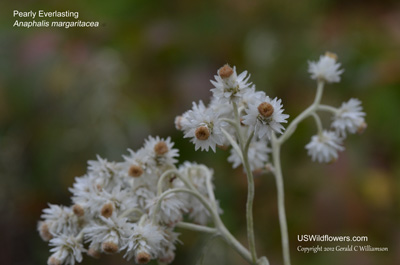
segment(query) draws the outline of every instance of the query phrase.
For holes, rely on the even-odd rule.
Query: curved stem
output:
[[[320,80],[321,81],[318,81],[317,91],[313,104],[312,104],[292,121],[287,128],[284,134],[277,139],[277,141],[281,144],[285,142],[292,135],[296,129],[298,124],[306,118],[310,116],[312,113],[316,111],[320,103],[322,97],[324,86],[324,81]]]
[[[214,228],[206,227],[208,226],[199,225],[191,223],[184,222],[180,222],[176,224],[176,227],[182,228],[194,231],[209,233],[214,234],[218,233],[218,230]]]
[[[283,253],[284,265],[290,265],[290,257],[289,244],[288,231],[286,217],[285,209],[284,194],[284,187],[281,167],[280,158],[280,150],[281,146],[276,137],[275,134],[272,134],[272,139],[273,159],[275,170],[275,174],[277,188],[278,200],[278,210],[280,226],[281,231],[282,245]]]
[[[133,213],[138,213],[140,216],[144,214],[144,213],[141,209],[137,208],[132,208],[125,210],[120,216],[121,218],[126,217]]]
[[[317,110],[331,112],[332,114],[336,114],[338,113],[338,109],[334,107],[328,105],[324,105],[320,104],[317,108]]]
[[[316,123],[317,128],[318,130],[318,134],[322,134],[323,128],[321,120],[317,113],[314,112],[310,115],[312,115]]]
[[[174,169],[169,169],[164,172],[159,179],[157,185],[157,195],[159,196],[162,192],[162,184],[164,180],[167,176],[171,174],[175,174],[187,187],[191,189],[195,189],[193,185],[185,178],[180,174],[178,170]]]

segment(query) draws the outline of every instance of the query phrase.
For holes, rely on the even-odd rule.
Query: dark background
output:
[[[226,160],[228,152],[220,150],[215,153],[195,152],[193,145],[174,128],[174,117],[189,109],[192,101],[208,100],[211,94],[209,80],[225,62],[237,66],[238,72],[248,70],[254,83],[272,97],[280,97],[291,120],[312,102],[316,85],[307,72],[307,60],[315,60],[326,51],[336,52],[345,70],[341,83],[327,86],[322,103],[338,106],[352,97],[361,99],[367,115],[368,128],[363,135],[349,136],[338,161],[330,166],[311,162],[304,148],[316,130],[312,120],[305,121],[283,148],[282,157],[292,261],[294,265],[332,264],[363,265],[400,264],[399,194],[400,184],[400,127],[399,122],[400,88],[400,6],[398,1],[344,1],[322,0],[295,1],[283,0],[153,1],[123,0],[110,2],[90,1],[6,1],[1,4],[0,21],[0,225],[0,259],[2,264],[46,264],[49,248],[36,232],[36,224],[46,203],[70,205],[69,188],[76,177],[85,174],[87,160],[95,159],[96,154],[119,162],[128,147],[138,149],[148,135],[170,136],[181,151],[180,161],[197,161],[215,169],[216,194],[224,210],[223,219],[234,234],[246,245],[245,205],[247,185],[241,169],[233,170]],[[282,264],[275,182],[271,174],[256,178],[255,225],[258,253],[269,257],[271,264]],[[204,264],[245,264],[241,258],[218,239],[212,240],[195,232],[181,231],[184,245],[179,245],[175,264],[195,264],[204,253]],[[318,244],[297,242],[297,234],[364,235],[369,237],[368,245],[389,247],[389,252],[350,252],[303,254],[296,251],[297,245],[310,246]],[[14,8],[21,11],[38,10],[78,11],[81,21],[100,21],[100,28],[30,28],[12,28],[15,19],[12,15]],[[120,255],[103,257],[100,261],[85,257],[82,264],[128,264]],[[319,243],[323,246],[334,246],[338,244]],[[329,126],[330,117],[324,119]]]

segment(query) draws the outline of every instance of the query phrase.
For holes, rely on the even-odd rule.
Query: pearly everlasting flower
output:
[[[161,245],[166,242],[165,236],[163,232],[159,226],[154,225],[148,220],[144,217],[136,224],[134,224],[133,232],[130,236],[128,242],[126,246],[127,250],[124,256],[129,260],[134,256],[136,263],[140,264],[144,264],[157,257],[161,250]]]
[[[286,123],[289,115],[283,113],[284,109],[282,109],[281,99],[275,98],[272,100],[267,96],[258,99],[254,103],[256,104],[249,105],[246,111],[247,114],[243,116],[243,124],[250,125],[248,126],[254,127],[255,134],[260,140],[266,136],[269,140],[271,137],[273,132],[279,133],[281,134],[284,129],[281,123]]]
[[[162,262],[163,263],[169,264],[170,263],[174,260],[176,247],[175,245],[177,242],[181,243],[178,238],[179,235],[180,234],[172,231],[174,230],[170,229],[165,229],[164,232],[163,230],[165,239],[161,241],[161,250],[158,255],[158,260]]]
[[[346,137],[346,131],[353,134],[357,132],[362,132],[366,128],[366,124],[364,118],[366,114],[362,111],[363,109],[361,105],[361,101],[357,99],[352,98],[348,102],[344,102],[340,108],[337,111],[333,118],[333,121],[331,125],[336,131],[340,136]]]
[[[45,221],[49,233],[53,235],[58,234],[69,234],[74,235],[78,233],[79,229],[79,220],[70,207],[61,206],[49,204],[49,208],[43,210],[43,214],[41,216]]]
[[[321,55],[319,61],[315,62],[309,62],[309,67],[308,71],[311,75],[311,78],[314,79],[319,80],[323,80],[329,83],[338,82],[340,81],[340,76],[344,71],[343,69],[339,70],[341,64],[337,62],[337,56],[332,53],[328,52],[324,55]]]
[[[160,199],[157,197],[153,199],[148,203],[149,213],[150,217],[157,213],[157,219],[161,222],[170,226],[171,226],[182,220],[183,213],[187,211],[185,207],[185,204],[176,194],[172,193],[167,195],[162,199],[159,212],[157,212],[157,205]]]
[[[102,250],[107,253],[116,253],[126,245],[129,236],[132,232],[133,224],[128,222],[128,218],[122,218],[118,217],[114,212],[109,219],[101,216],[99,222],[94,222],[89,226],[85,228],[85,238],[93,244],[96,245],[101,244]]]
[[[268,155],[271,151],[271,149],[267,146],[267,142],[262,140],[254,140],[250,143],[248,151],[248,158],[250,166],[250,169],[253,171],[257,169],[263,168],[268,161]],[[232,163],[233,168],[236,168],[243,163],[237,151],[233,148],[232,147],[230,151],[230,155],[228,158],[228,162]]]
[[[156,167],[157,166],[162,166],[175,164],[178,161],[174,158],[179,157],[178,150],[173,148],[174,144],[169,137],[167,139],[163,139],[158,136],[155,137],[149,136],[149,138],[145,140],[144,148],[146,151],[148,158],[148,163],[152,166]]]
[[[225,65],[218,70],[218,75],[214,75],[215,81],[210,80],[212,84],[216,87],[212,89],[213,95],[219,102],[224,103],[228,103],[232,101],[237,102],[250,87],[251,83],[247,83],[251,75],[247,76],[247,71],[242,72],[238,77],[237,75],[235,67],[231,68],[229,65]]]
[[[210,147],[215,153],[216,149],[216,145],[222,145],[224,142],[224,137],[221,128],[227,124],[219,119],[218,113],[213,112],[211,109],[205,107],[202,101],[200,101],[199,104],[193,103],[193,108],[184,114],[184,116],[188,122],[187,126],[184,130],[185,133],[184,138],[192,138],[191,142],[192,141],[195,145],[195,150],[199,149],[208,151]]]
[[[312,136],[311,142],[307,144],[305,148],[308,150],[308,155],[310,155],[313,161],[317,160],[319,163],[326,162],[326,163],[330,162],[334,162],[338,157],[338,151],[344,150],[344,147],[342,145],[342,139],[337,136],[334,132],[325,130],[320,134]]]
[[[50,246],[55,247],[49,251],[54,252],[49,258],[48,261],[48,265],[58,265],[62,264],[69,265],[74,265],[75,261],[82,262],[82,252],[85,252],[85,250],[80,240],[79,240],[73,236],[69,235],[60,235],[50,240]]]

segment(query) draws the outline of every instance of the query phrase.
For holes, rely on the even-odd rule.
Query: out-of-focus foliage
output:
[[[212,1],[121,1],[35,1],[3,2],[0,13],[0,222],[2,229],[0,259],[2,264],[43,264],[49,254],[46,243],[41,242],[36,232],[36,222],[47,202],[69,204],[67,187],[71,186],[74,177],[85,173],[86,161],[99,154],[112,160],[120,160],[127,147],[138,148],[147,135],[171,136],[181,150],[181,160],[195,160],[214,168],[216,175],[216,192],[224,212],[223,219],[241,241],[246,242],[245,221],[246,181],[241,169],[232,170],[226,160],[228,153],[222,150],[215,153],[194,152],[194,147],[174,129],[173,118],[190,107],[192,100],[209,100],[210,81],[219,67],[226,63],[237,66],[238,71],[249,70],[258,89],[282,98],[285,109],[292,119],[312,101],[315,88],[307,73],[307,61],[316,59],[327,50],[337,53],[345,71],[341,83],[328,86],[323,101],[338,106],[353,96],[362,100],[367,116],[368,128],[362,136],[350,136],[346,141],[346,149],[335,164],[324,166],[310,162],[304,147],[316,129],[311,121],[305,122],[282,149],[288,223],[293,264],[364,264],[400,264],[399,194],[400,184],[400,126],[398,122],[400,99],[400,5],[397,1],[291,1],[287,0],[255,1],[226,0]],[[281,264],[280,236],[276,204],[276,191],[273,176],[265,175],[256,178],[255,223],[258,252],[268,255],[272,264]],[[370,245],[390,247],[387,253],[363,252],[304,254],[297,252],[297,234],[368,235]],[[184,231],[174,264],[193,264],[204,253],[204,264],[243,264],[242,260],[218,239],[209,240],[204,236]],[[80,19],[100,21],[102,26],[95,29],[26,29],[13,27],[13,9],[24,11],[35,10],[79,11]],[[86,258],[83,264],[128,264],[119,256],[107,256],[99,261]]]

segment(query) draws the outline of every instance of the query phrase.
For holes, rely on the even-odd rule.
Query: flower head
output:
[[[333,121],[331,125],[336,131],[340,135],[345,137],[347,132],[354,134],[354,133],[362,131],[365,129],[366,125],[364,117],[366,114],[362,111],[363,109],[361,105],[361,101],[357,99],[351,98],[348,102],[344,102],[338,110],[336,114],[333,118]]]
[[[218,113],[213,112],[211,109],[205,107],[202,101],[200,101],[199,104],[193,103],[193,108],[184,114],[184,118],[188,121],[184,129],[183,127],[185,133],[184,138],[192,138],[191,142],[192,141],[195,145],[196,150],[200,149],[208,151],[210,147],[215,153],[216,149],[216,145],[222,145],[224,142],[224,136],[221,129],[226,124],[220,120]]]
[[[50,240],[50,246],[54,247],[49,251],[54,252],[49,258],[48,261],[48,265],[59,265],[63,264],[68,265],[74,265],[75,261],[82,262],[82,254],[85,250],[83,247],[82,243],[73,236],[67,235],[60,235]]]
[[[324,55],[321,55],[319,61],[315,62],[309,62],[309,67],[308,71],[311,75],[311,78],[314,79],[319,80],[323,80],[329,83],[338,82],[340,81],[340,76],[344,71],[343,69],[339,70],[341,64],[337,62],[337,56],[332,53],[328,52]]]
[[[330,162],[334,162],[338,157],[338,151],[344,150],[344,147],[342,145],[342,139],[337,136],[334,132],[325,130],[320,134],[312,136],[311,142],[307,144],[305,148],[308,150],[308,155],[310,155],[313,161],[317,160],[319,163],[326,162],[326,163]]]
[[[255,133],[257,137],[261,139],[266,135],[269,140],[273,132],[280,133],[284,130],[284,128],[281,123],[286,123],[289,115],[283,113],[284,109],[282,109],[281,99],[275,98],[272,100],[267,96],[260,98],[254,102],[256,104],[249,105],[246,111],[247,114],[243,116],[243,123],[250,126],[254,126]]]
[[[238,77],[237,75],[235,67],[231,68],[230,66],[226,64],[218,70],[218,75],[214,75],[215,81],[210,80],[212,84],[213,84],[215,88],[211,89],[215,98],[222,103],[228,103],[231,101],[237,102],[249,88],[251,84],[247,82],[251,75],[247,76],[247,71],[242,72]]]

